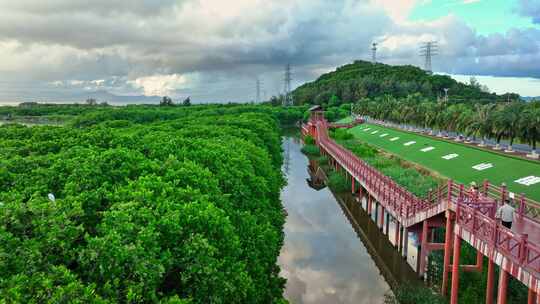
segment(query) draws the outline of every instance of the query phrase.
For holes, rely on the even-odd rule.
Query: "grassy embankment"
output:
[[[540,163],[525,160],[460,144],[432,138],[413,133],[406,132],[371,124],[364,124],[348,130],[355,138],[421,166],[443,176],[466,184],[474,181],[480,184],[485,178],[494,184],[499,185],[503,182],[507,184],[509,190],[516,193],[524,193],[530,198],[540,202],[540,183],[528,186],[517,183],[516,180],[529,176],[540,176]],[[492,164],[493,167],[480,171],[472,167],[483,163]],[[453,159],[444,159],[443,157],[451,154],[459,154]],[[422,152],[421,150],[430,147],[434,147],[432,151]],[[416,142],[406,147],[405,143]],[[388,134],[382,138],[382,134]],[[393,141],[394,137],[399,139]]]

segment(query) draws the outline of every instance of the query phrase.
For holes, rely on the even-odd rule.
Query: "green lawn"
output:
[[[368,124],[363,124],[349,130],[356,138],[401,157],[406,160],[419,164],[426,168],[459,182],[468,183],[475,181],[480,185],[486,178],[492,183],[498,185],[505,181],[510,191],[517,193],[524,193],[530,198],[540,202],[540,183],[527,186],[517,183],[516,180],[529,176],[535,176],[540,177],[540,164],[485,151],[460,144],[438,140],[412,133],[399,131],[389,128]],[[491,163],[493,167],[480,171],[471,168],[482,163]],[[455,158],[447,160],[442,157],[452,154],[459,154]],[[433,147],[430,151],[422,152],[421,149]],[[406,146],[405,144],[413,141],[416,143]],[[398,140],[390,141],[398,136]],[[370,131],[363,131],[369,127]],[[382,138],[382,134],[388,134]],[[376,135],[371,133],[377,131]]]

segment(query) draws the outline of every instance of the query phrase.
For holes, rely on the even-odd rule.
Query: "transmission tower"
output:
[[[293,99],[291,93],[291,84],[292,76],[290,64],[287,64],[285,70],[285,76],[284,80],[285,84],[284,97],[283,105],[285,106],[289,106],[293,105]]]
[[[256,81],[256,103],[260,103],[261,99],[261,82],[259,78],[257,76]]]
[[[432,73],[432,57],[438,55],[438,45],[436,41],[429,41],[421,44],[420,49],[420,54],[424,59],[424,70],[428,72],[428,73]]]
[[[377,61],[376,53],[377,51],[377,45],[378,45],[377,43],[373,43],[372,46],[372,63],[376,63]]]

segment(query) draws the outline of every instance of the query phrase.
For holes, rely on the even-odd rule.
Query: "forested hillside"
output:
[[[64,115],[82,113],[71,125],[61,127],[41,126],[32,128],[11,124],[0,126],[0,283],[0,297],[7,303],[257,303],[282,302],[283,280],[275,263],[283,241],[284,216],[279,195],[284,182],[280,169],[282,161],[279,131],[271,110],[255,110],[250,107],[201,107],[167,108],[148,107],[88,109],[84,110],[61,108]],[[48,109],[47,114],[58,113]]]
[[[363,98],[373,98],[387,95],[394,98],[399,98],[418,93],[424,97],[435,100],[439,96],[444,96],[444,89],[448,88],[452,101],[459,102],[472,102],[485,103],[509,99],[519,99],[518,95],[514,94],[499,96],[493,93],[489,93],[479,84],[467,85],[456,81],[449,76],[437,75],[431,75],[417,67],[411,66],[394,66],[378,63],[374,64],[370,62],[360,61],[355,62],[338,68],[334,71],[323,75],[313,82],[307,83],[297,88],[293,93],[296,104],[326,104],[337,105],[343,103],[355,102]]]

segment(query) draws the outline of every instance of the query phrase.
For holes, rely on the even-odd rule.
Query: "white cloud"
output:
[[[185,76],[177,74],[173,74],[169,75],[157,75],[142,77],[136,79],[128,82],[134,87],[138,89],[142,89],[144,95],[149,96],[176,96],[175,92],[179,89],[185,88],[187,82],[187,78]]]
[[[318,73],[355,60],[370,58],[370,46],[373,41],[381,41],[379,57],[388,64],[422,64],[418,54],[418,42],[433,40],[439,41],[441,55],[433,60],[435,70],[451,73],[540,77],[540,70],[536,63],[540,61],[540,30],[513,30],[505,34],[480,36],[461,20],[451,15],[429,22],[406,20],[415,6],[426,4],[430,0],[273,0],[234,0],[228,1],[210,0],[116,1],[96,0],[91,4],[81,1],[61,0],[36,2],[31,0],[0,1],[0,79],[6,80],[0,86],[0,99],[7,88],[15,96],[14,82],[25,82],[24,93],[31,92],[31,86],[40,87],[45,83],[51,88],[65,87],[99,89],[125,94],[190,95],[206,101],[246,101],[254,98],[254,79],[258,76],[263,80],[268,97],[283,90],[282,71],[286,63],[293,64],[295,84],[316,78]],[[528,5],[522,11],[532,12]],[[454,0],[459,4],[468,0]],[[70,84],[72,80],[85,82]]]
[[[423,5],[427,4],[431,2],[431,0],[371,0],[372,3],[383,8],[394,21],[399,22],[404,22],[416,5]]]
[[[488,86],[491,92],[502,94],[509,92],[519,92],[523,96],[540,96],[540,79],[527,77],[497,77],[493,76],[471,75],[456,75],[448,74],[453,78],[464,83],[469,83],[471,76],[474,76],[480,84]]]

